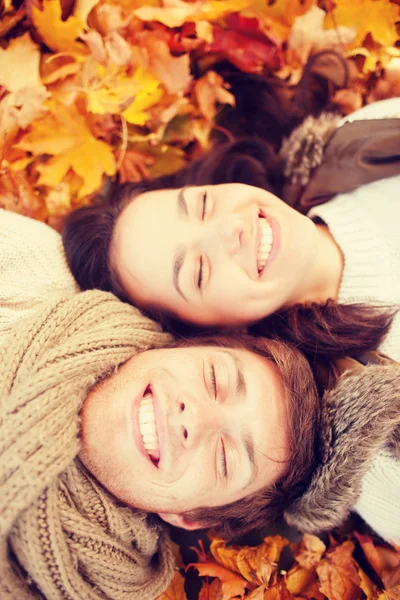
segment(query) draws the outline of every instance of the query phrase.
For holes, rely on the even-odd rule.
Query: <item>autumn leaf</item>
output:
[[[43,105],[49,94],[44,86],[38,87],[26,87],[10,94],[4,97],[0,103],[0,143],[6,141],[10,143],[17,133],[19,129],[25,129],[36,119],[43,115],[46,110]]]
[[[99,0],[76,0],[73,13],[74,15],[81,23],[86,24],[89,15],[93,8],[98,4]]]
[[[327,553],[324,559],[322,559],[316,569],[320,583],[320,591],[330,600],[358,600],[362,595],[362,591],[359,586],[360,581],[353,557],[354,543],[349,540],[335,548],[332,552]]]
[[[146,66],[153,76],[161,82],[170,94],[182,93],[187,89],[192,77],[190,71],[190,62],[188,53],[177,57],[172,56],[168,46],[164,41],[157,39],[148,35],[144,41],[144,45],[148,53],[148,62]]]
[[[134,150],[127,150],[124,154],[119,166],[119,179],[120,183],[124,183],[128,181],[137,182],[150,177],[149,167],[155,164],[156,159],[152,154]]]
[[[326,549],[325,544],[316,536],[309,534],[305,534],[297,546],[296,550],[294,553],[294,557],[301,567],[308,569],[313,569],[319,562]]]
[[[199,595],[198,600],[222,600],[223,597],[222,592],[222,582],[218,579],[214,579],[212,583],[206,582],[201,589]]]
[[[25,33],[24,35],[11,41],[5,50],[0,47],[0,85],[4,86],[9,92],[15,92],[27,87],[34,88],[42,85],[39,74],[40,51],[37,45],[33,43],[29,33]]]
[[[148,118],[148,110],[160,100],[163,95],[163,91],[160,87],[160,81],[147,72],[140,68],[135,72],[133,80],[139,86],[139,90],[135,94],[134,99],[126,109],[121,113],[128,123],[139,125],[144,125]]]
[[[61,17],[61,8],[59,0],[43,0],[43,11],[34,6],[32,8],[32,19],[38,33],[49,48],[57,52],[63,52],[82,53],[84,50],[84,45],[76,41],[83,29],[83,22],[75,16],[71,16],[64,22]]]
[[[169,586],[165,592],[159,596],[156,600],[186,600],[186,596],[184,588],[184,581],[185,583],[184,577],[179,573],[181,572],[176,572]]]
[[[69,110],[61,105],[57,105],[52,113],[33,123],[29,131],[15,147],[37,155],[46,154],[53,155],[45,163],[38,165],[37,169],[40,174],[38,185],[57,186],[71,168],[83,181],[83,185],[78,194],[79,199],[95,191],[101,186],[103,174],[114,175],[116,168],[116,163],[110,146],[103,141],[95,139],[88,127],[83,116],[79,114],[77,110]]]
[[[228,90],[226,85],[220,75],[213,71],[207,71],[205,75],[195,82],[194,92],[201,112],[207,120],[212,121],[216,115],[220,106],[226,104],[233,106],[235,105],[235,98]]]
[[[221,600],[230,600],[236,596],[243,597],[243,596],[248,585],[248,583],[245,579],[215,562],[208,561],[204,563],[190,563],[187,568],[193,567],[197,570],[200,576],[205,576],[216,577],[220,580],[222,584],[221,588],[222,594]]]
[[[356,26],[348,27],[340,26],[332,30],[323,29],[323,26],[326,14],[324,10],[314,5],[303,15],[296,18],[291,29],[288,41],[288,48],[296,51],[304,65],[312,52],[317,52],[326,49],[330,49],[343,50],[348,45],[353,42],[356,36]]]
[[[154,7],[144,6],[134,11],[135,16],[144,21],[158,21],[171,28],[182,26],[186,21],[211,21],[216,20],[228,13],[240,11],[250,5],[251,0],[212,0],[206,3],[202,0],[198,0],[192,3],[188,3],[181,0],[165,1],[163,7]]]
[[[335,7],[331,14],[327,15],[325,25],[329,27],[335,27],[340,26],[351,27],[356,26],[357,31],[354,43],[355,46],[360,46],[369,32],[375,41],[385,46],[393,45],[399,37],[397,33],[395,24],[400,15],[400,9],[398,5],[389,2],[385,0],[353,0],[350,2],[347,0],[335,0]]]
[[[360,579],[360,587],[366,596],[367,600],[377,600],[379,592],[377,587],[366,574],[361,568],[358,568],[358,575]]]

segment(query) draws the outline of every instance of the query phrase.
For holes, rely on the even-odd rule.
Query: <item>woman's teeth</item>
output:
[[[257,254],[257,267],[259,275],[264,268],[267,262],[272,246],[273,239],[273,235],[271,227],[268,222],[265,218],[260,216],[259,221],[261,232],[260,241]]]
[[[159,445],[155,417],[152,394],[148,393],[142,399],[139,409],[139,426],[144,447],[150,458],[153,462],[157,462],[160,458]]]

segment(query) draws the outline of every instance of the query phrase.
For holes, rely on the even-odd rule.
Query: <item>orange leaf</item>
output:
[[[294,566],[287,575],[285,580],[287,589],[294,597],[299,596],[308,598],[312,598],[315,600],[324,600],[324,596],[318,589],[318,583],[316,573],[315,571],[304,568],[298,568],[298,566]]]
[[[222,582],[218,579],[214,579],[211,584],[207,583],[201,588],[199,595],[198,600],[222,600],[223,597],[222,592]]]
[[[84,46],[76,41],[83,29],[83,24],[81,20],[76,17],[71,16],[64,22],[61,17],[61,8],[59,0],[43,0],[43,10],[39,10],[36,6],[32,6],[32,20],[39,34],[48,47],[57,52],[65,52],[82,53],[84,50]]]
[[[184,581],[185,583],[184,577],[179,573],[181,572],[176,572],[168,588],[156,600],[187,600],[184,588]]]
[[[354,549],[354,543],[350,541],[346,541],[327,554],[325,558],[320,563],[316,570],[320,581],[320,591],[330,600],[358,600],[362,595],[362,591],[359,586],[360,581],[352,554]]]
[[[360,578],[360,587],[366,596],[367,600],[376,600],[378,597],[379,591],[377,587],[360,567],[358,570],[358,574]]]
[[[325,544],[316,536],[309,534],[304,534],[302,540],[300,541],[294,554],[294,558],[296,559],[300,566],[306,569],[313,569],[319,562],[326,549]]]
[[[204,563],[190,563],[187,568],[194,567],[198,572],[200,576],[204,576],[217,577],[222,583],[222,596],[221,600],[229,600],[237,596],[243,597],[245,590],[248,585],[247,581],[238,575],[215,562],[208,561]]]

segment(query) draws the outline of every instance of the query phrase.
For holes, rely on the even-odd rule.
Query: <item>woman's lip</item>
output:
[[[160,458],[157,467],[151,459],[144,446],[139,422],[139,411],[142,399],[146,390],[148,386],[147,384],[142,390],[135,398],[132,404],[132,422],[133,436],[135,444],[137,448],[147,461],[156,468],[160,467],[161,460],[163,453],[160,442],[160,436],[159,439],[159,446]],[[152,389],[153,402],[155,414],[156,428],[159,436],[158,418],[157,417],[154,396]]]
[[[260,215],[266,219],[270,226],[272,230],[272,244],[270,252],[266,263],[262,270],[258,275],[259,279],[265,279],[269,269],[273,263],[276,259],[279,253],[281,245],[281,236],[280,227],[278,222],[275,218],[268,214],[268,215],[262,211],[260,211]],[[259,231],[259,235],[261,235],[261,227],[258,222]],[[258,244],[257,246],[257,252],[258,250]]]

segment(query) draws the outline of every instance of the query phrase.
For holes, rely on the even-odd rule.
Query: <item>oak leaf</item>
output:
[[[74,16],[70,16],[67,20],[63,21],[61,11],[60,0],[43,0],[43,11],[34,6],[32,8],[32,19],[37,31],[47,46],[56,52],[65,52],[80,53],[84,52],[84,45],[76,40],[83,31],[83,22],[78,18]]]
[[[94,192],[101,186],[103,175],[114,175],[116,170],[116,163],[110,146],[103,141],[95,139],[89,129],[83,116],[76,109],[68,108],[58,104],[51,113],[33,123],[29,131],[16,146],[37,156],[48,154],[52,156],[43,164],[39,165],[37,169],[40,174],[38,185],[55,186],[61,183],[70,169],[83,180],[83,184],[78,194],[79,199]]]
[[[185,580],[178,570],[175,574],[169,586],[156,600],[186,600],[186,596],[184,588],[184,584]]]
[[[9,92],[15,92],[24,88],[29,87],[33,88],[41,85],[39,70],[40,54],[38,46],[32,40],[28,32],[24,35],[11,41],[5,50],[0,47],[0,85],[4,86]]]
[[[332,552],[327,553],[324,559],[322,559],[316,569],[320,583],[320,591],[330,600],[359,600],[362,595],[362,591],[359,586],[360,581],[353,557],[354,543],[349,540],[335,548]]]
[[[309,534],[304,534],[294,553],[294,557],[301,567],[308,569],[313,569],[320,561],[326,549],[325,544],[316,536]]]
[[[233,106],[235,106],[235,97],[228,91],[227,86],[224,82],[222,77],[214,71],[210,70],[198,80],[196,82],[194,88],[195,96],[201,112],[207,120],[212,121],[216,115],[220,106],[226,104]]]
[[[334,27],[341,26],[352,27],[356,25],[357,32],[354,42],[355,47],[361,45],[368,33],[372,35],[375,41],[385,46],[390,46],[394,44],[399,36],[398,36],[395,23],[399,20],[400,14],[400,7],[395,4],[381,0],[353,0],[349,3],[348,0],[335,0],[335,7],[331,13],[327,15],[325,25],[329,27]]]

